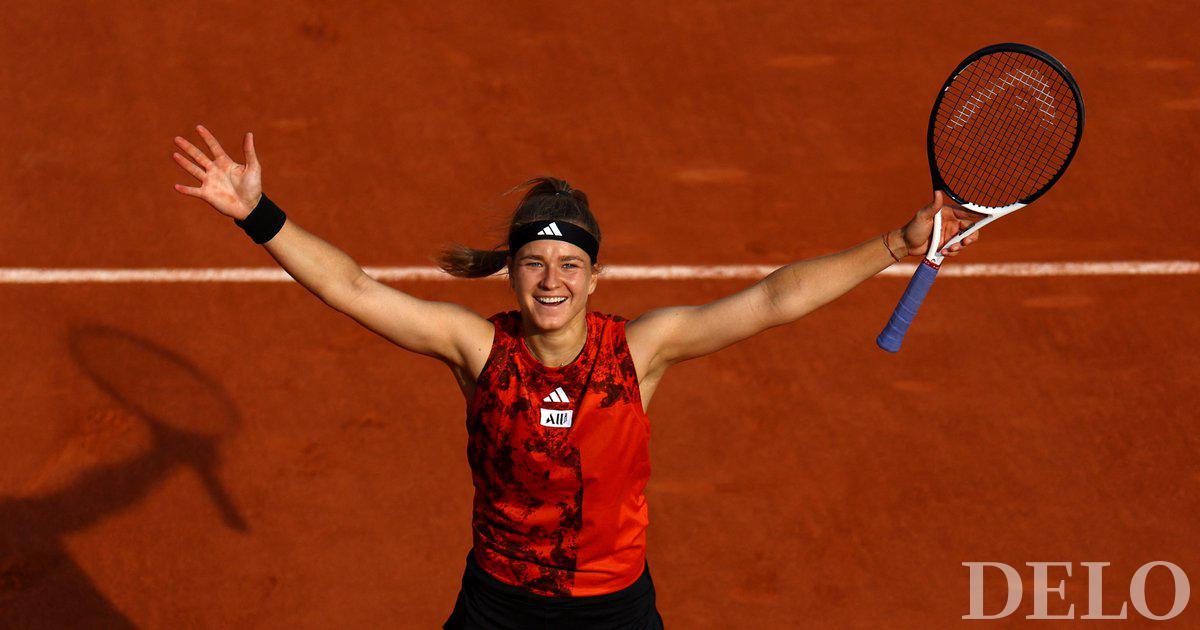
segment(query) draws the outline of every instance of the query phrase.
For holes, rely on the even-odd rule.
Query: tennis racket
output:
[[[942,228],[940,211],[935,217],[928,252],[918,267],[892,315],[876,342],[885,351],[897,352],[945,257],[942,252],[991,222],[1023,208],[1042,196],[1059,180],[1076,153],[1083,133],[1084,109],[1079,86],[1066,68],[1049,54],[1028,45],[1009,43],[988,46],[971,54],[954,69],[939,92],[930,117],[927,135],[927,149],[934,189],[942,191],[963,207],[985,217],[939,246]]]

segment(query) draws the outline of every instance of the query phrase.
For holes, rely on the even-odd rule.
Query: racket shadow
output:
[[[146,498],[172,471],[183,465],[197,472],[226,526],[240,532],[248,531],[247,524],[217,476],[220,464],[219,442],[239,425],[239,413],[224,389],[181,356],[127,332],[106,326],[83,326],[70,331],[69,348],[75,363],[96,385],[148,426],[152,447],[120,460],[91,466],[49,492],[27,496],[0,496],[0,627],[59,628],[136,628],[135,624],[106,598],[67,549],[64,541],[71,533],[83,530],[124,511]]]
[[[170,462],[190,467],[198,476],[227,526],[238,531],[248,531],[248,526],[217,474],[221,463],[219,443],[234,434],[240,424],[240,415],[233,401],[222,386],[181,355],[125,331],[106,326],[92,325],[71,330],[70,347],[74,361],[92,381],[116,401],[147,424],[152,437],[152,450]]]

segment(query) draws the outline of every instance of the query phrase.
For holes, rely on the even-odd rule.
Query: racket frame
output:
[[[875,341],[880,348],[893,353],[899,351],[904,337],[934,281],[948,249],[988,224],[1033,202],[1057,183],[1075,156],[1082,137],[1084,121],[1084,104],[1077,82],[1063,64],[1045,52],[1028,45],[1013,43],[1004,43],[988,46],[976,51],[960,62],[943,84],[931,110],[927,136],[927,152],[934,190],[940,190],[965,209],[985,216],[941,245],[942,219],[940,210],[935,216],[929,246],[924,259],[918,267],[887,324]],[[1064,80],[1073,93],[1077,109],[1077,127],[1070,151],[1059,169],[1046,184],[1030,195],[1006,206],[990,207],[969,202],[952,190],[942,177],[936,159],[934,143],[934,133],[938,113],[943,100],[951,85],[968,66],[985,56],[1005,52],[1028,55],[1044,62]]]
[[[1029,45],[1009,42],[991,45],[976,51],[959,63],[942,85],[931,110],[927,132],[927,153],[934,190],[941,190],[955,202],[969,210],[986,216],[943,244],[939,244],[941,232],[941,218],[940,213],[934,217],[935,223],[928,252],[925,259],[935,266],[940,266],[944,259],[946,249],[962,240],[991,222],[1028,205],[1048,191],[1060,179],[1075,156],[1083,134],[1084,118],[1084,104],[1080,90],[1074,78],[1062,63],[1044,51]],[[1047,183],[1037,191],[1013,204],[1001,207],[982,206],[967,201],[949,187],[942,177],[935,156],[934,133],[938,112],[942,102],[951,85],[966,68],[984,56],[1007,52],[1029,55],[1043,61],[1062,77],[1071,90],[1075,99],[1078,113],[1077,128],[1071,148],[1061,167]]]

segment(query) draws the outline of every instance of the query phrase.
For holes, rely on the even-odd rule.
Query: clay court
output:
[[[624,267],[779,265],[844,249],[902,224],[931,197],[924,133],[935,91],[961,57],[991,42],[1020,41],[1048,50],[1075,73],[1087,105],[1086,135],[1064,180],[1034,206],[988,228],[978,244],[946,265],[987,271],[939,280],[899,355],[880,352],[873,341],[904,288],[908,271],[877,277],[811,316],[670,371],[652,402],[649,560],[664,621],[671,628],[935,628],[1019,624],[1032,609],[1031,561],[1073,562],[1064,602],[1051,594],[1051,612],[1088,610],[1085,562],[1105,561],[1104,613],[1117,612],[1140,565],[1169,560],[1200,581],[1200,438],[1197,434],[1200,255],[1195,199],[1200,191],[1200,56],[1192,40],[1200,24],[1188,3],[717,3],[521,3],[23,3],[6,7],[0,33],[3,184],[0,188],[0,418],[0,627],[289,628],[438,628],[451,610],[471,543],[471,487],[462,396],[444,365],[389,345],[289,281],[271,281],[275,261],[209,206],[171,190],[188,178],[171,160],[176,134],[198,141],[195,124],[209,127],[238,160],[242,133],[253,131],[267,191],[295,222],[373,268],[425,268],[444,242],[491,246],[514,199],[500,194],[534,175],[553,174],[586,191],[605,231],[601,262]],[[751,277],[635,280],[602,278],[589,308],[632,317],[657,306],[704,303],[748,286]],[[1026,600],[1005,622],[968,622],[968,561],[1001,561],[1022,570]],[[459,302],[486,316],[513,306],[505,281],[389,280],[416,297]],[[1112,263],[1107,273],[1010,275],[1013,263]],[[1159,625],[1131,610],[1119,627],[1200,627],[1200,605],[1194,600],[1180,616]],[[1161,614],[1172,605],[1171,575],[1156,569],[1146,585],[1149,608]],[[261,276],[197,279],[187,269],[261,269]],[[1004,581],[988,576],[988,611],[1000,609]],[[101,270],[159,270],[144,277],[105,281]],[[207,429],[203,440],[163,428],[179,425]],[[87,272],[55,280],[53,270]]]

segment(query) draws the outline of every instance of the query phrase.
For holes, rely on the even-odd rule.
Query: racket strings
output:
[[[975,140],[987,150],[976,158],[985,163],[994,165],[1000,156],[1025,155],[1033,158],[1031,169],[1041,168],[1041,178],[1050,179],[1056,171],[1052,162],[1054,157],[1065,158],[1065,154],[1047,157],[1034,146],[1035,134],[1015,135],[1007,132],[1012,125],[1012,109],[1030,111],[1032,105],[1040,119],[1038,126],[1048,128],[1056,123],[1055,97],[1047,91],[1049,87],[1043,73],[1023,68],[1016,68],[1010,59],[1006,64],[990,68],[995,73],[990,77],[984,72],[974,72],[964,78],[971,81],[965,85],[970,89],[962,91],[959,99],[951,99],[950,121],[946,128],[953,130],[964,129],[973,118],[981,119],[983,123],[974,125]],[[1008,119],[978,113],[1018,85],[1035,91],[1032,101],[1018,92],[1012,92],[1005,105],[1009,106]],[[997,169],[979,169],[970,171],[952,160],[948,166],[960,167],[948,169],[956,175],[967,177],[966,186],[978,188],[988,174],[994,177],[1000,174]],[[970,150],[969,137],[956,134],[951,147],[963,153]],[[1006,194],[1011,197],[1019,181],[1010,181]]]
[[[968,197],[979,198],[983,188],[992,188],[989,192],[1000,195],[992,200],[998,204],[1010,201],[1019,196],[1021,184],[1031,177],[1035,180],[1049,181],[1057,171],[1054,159],[1065,159],[1066,153],[1055,155],[1059,151],[1046,152],[1045,147],[1034,146],[1038,140],[1036,133],[1017,134],[1009,133],[1013,121],[1010,111],[1009,120],[995,116],[979,116],[979,122],[972,130],[974,138],[968,134],[956,135],[952,147],[960,153],[957,157],[972,153],[971,141],[976,142],[973,160],[993,168],[968,168],[970,164],[950,161],[952,176],[963,181],[959,187]],[[1045,93],[1045,81],[1027,72],[1017,75],[1010,71],[1002,74],[986,88],[987,92],[977,91],[966,98],[966,103],[958,111],[951,125],[962,127],[965,110],[972,112],[985,106],[981,94],[993,100],[999,95],[996,90],[1009,90],[1017,83],[1013,79],[1023,79],[1022,83],[1040,92],[1035,98],[1036,104],[1016,93],[1006,104],[1011,108],[1029,111],[1033,104],[1040,119],[1036,124],[1044,129],[1054,124],[1055,111],[1052,97]],[[1013,178],[1014,164],[1003,165],[997,162],[1006,156],[1010,159],[1015,156],[1026,158],[1021,177]],[[1007,175],[1000,190],[995,190],[1003,175]],[[1024,124],[1031,126],[1032,121],[1026,120]]]
[[[999,194],[1011,200],[1022,178],[1012,178],[1013,164],[1007,169],[996,168],[999,160],[1005,156],[1026,156],[1025,176],[1032,174],[1037,179],[1049,180],[1056,173],[1053,162],[1055,157],[1065,158],[1065,154],[1058,156],[1035,150],[1036,134],[1011,134],[1014,110],[1030,111],[1031,100],[1016,94],[1006,100],[1007,116],[996,116],[994,111],[980,112],[985,109],[995,109],[993,103],[1018,83],[1037,92],[1034,97],[1040,127],[1047,128],[1055,123],[1054,97],[1047,92],[1047,83],[1040,73],[1018,68],[1015,73],[1010,59],[1006,66],[994,67],[992,77],[980,71],[961,78],[970,80],[965,86],[972,89],[964,90],[959,99],[952,99],[951,119],[947,128],[954,130],[965,129],[970,122],[975,122],[965,134],[954,134],[951,146],[957,153],[949,153],[948,169],[956,179],[962,179],[964,194],[978,199],[979,189],[990,184],[993,189],[1002,175],[1008,174],[1007,185]],[[972,157],[975,163],[993,168],[967,168],[972,165],[967,160],[954,160],[955,157]],[[1024,124],[1032,128],[1032,121],[1026,120]]]
[[[1015,52],[1003,52],[984,56],[962,70],[946,89],[934,119],[933,137],[934,153],[939,171],[948,188],[958,196],[978,205],[1000,207],[1015,203],[1034,194],[1053,181],[1069,159],[1078,131],[1078,108],[1072,88],[1059,73],[1038,58]]]

